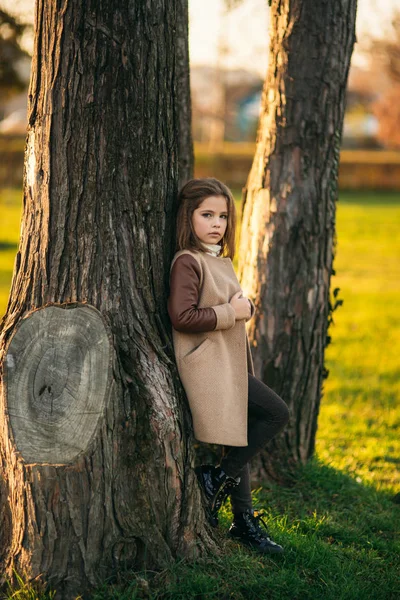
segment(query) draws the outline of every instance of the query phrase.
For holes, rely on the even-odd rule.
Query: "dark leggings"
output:
[[[225,455],[221,462],[221,467],[229,476],[234,477],[241,476],[240,484],[231,492],[231,501],[233,513],[236,514],[252,507],[249,461],[266,446],[269,441],[284,428],[289,419],[289,410],[285,402],[271,389],[253,375],[248,374],[248,447],[237,447],[225,446]]]

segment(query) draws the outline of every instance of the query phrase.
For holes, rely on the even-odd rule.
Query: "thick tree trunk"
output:
[[[23,220],[8,309],[1,326],[0,361],[7,355],[8,374],[1,387],[1,440],[0,469],[2,538],[0,551],[4,576],[11,577],[13,569],[31,579],[41,576],[57,591],[57,598],[73,598],[115,571],[119,567],[161,567],[177,556],[195,556],[215,545],[209,534],[192,468],[193,453],[188,434],[191,425],[174,364],[166,302],[169,266],[174,249],[176,197],[179,182],[190,177],[192,166],[186,3],[182,0],[119,3],[111,0],[89,2],[37,0],[35,44],[29,99],[29,125],[25,158]],[[78,336],[80,318],[68,334],[64,354],[61,334],[48,336],[51,315],[56,314],[63,332],[65,313],[59,308],[72,308],[93,305],[110,334],[111,370],[107,382],[100,372],[106,360],[91,359],[92,370],[85,371],[89,353],[88,339],[103,341],[107,338]],[[61,414],[67,433],[69,418],[73,435],[78,414],[74,398],[94,412],[91,433],[75,435],[73,444],[58,447],[57,428],[60,424],[54,410],[59,398],[63,399]],[[13,336],[23,329],[36,348],[32,355],[40,368],[23,386],[11,379],[21,377],[23,370],[10,368],[25,343]],[[24,439],[23,415],[18,398],[19,392],[26,395],[30,442]],[[97,387],[91,382],[82,390],[77,383],[89,376],[101,378]],[[29,351],[23,358],[29,364]]]
[[[239,257],[239,274],[245,292],[255,299],[257,311],[249,329],[256,374],[285,399],[291,409],[291,421],[286,429],[253,464],[257,476],[279,476],[291,464],[305,461],[313,454],[324,372],[324,355],[330,311],[329,292],[335,241],[335,202],[337,198],[337,175],[340,143],[344,112],[346,83],[355,36],[356,0],[341,0],[333,3],[328,0],[272,0],[270,26],[270,60],[264,91],[256,152],[243,197],[243,217]]]

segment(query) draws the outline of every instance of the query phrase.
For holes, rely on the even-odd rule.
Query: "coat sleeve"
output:
[[[252,319],[255,313],[255,306],[253,302],[248,297],[248,300],[250,304],[251,312],[250,317],[245,321],[247,322],[251,319]]]
[[[173,326],[177,331],[195,333],[224,329],[229,329],[234,326],[236,321],[234,308],[228,303],[205,308],[198,308],[201,275],[199,263],[190,254],[184,254],[177,258],[171,270],[170,279],[170,295],[168,301],[168,312]]]

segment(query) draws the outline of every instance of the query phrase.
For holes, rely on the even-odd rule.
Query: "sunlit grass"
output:
[[[327,351],[326,360],[330,375],[325,384],[325,396],[322,402],[317,439],[317,454],[325,462],[337,468],[353,474],[361,481],[374,483],[377,489],[398,490],[400,478],[400,311],[400,195],[354,194],[341,194],[337,214],[338,246],[334,265],[336,272],[332,285],[340,288],[339,296],[345,302],[334,314],[335,323],[330,330],[332,342]]]
[[[22,191],[13,189],[0,190],[0,318],[4,312],[7,303],[13,268],[19,238],[22,198]]]

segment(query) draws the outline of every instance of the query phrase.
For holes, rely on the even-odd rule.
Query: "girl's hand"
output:
[[[238,291],[240,292],[235,293],[231,299],[229,303],[233,306],[236,316],[236,320],[249,319],[251,315],[251,308],[250,303],[247,298],[242,295],[242,291]]]

